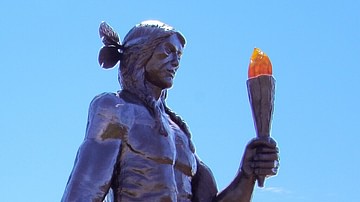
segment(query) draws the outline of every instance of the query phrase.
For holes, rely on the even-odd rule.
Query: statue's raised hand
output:
[[[244,174],[249,178],[255,179],[259,176],[263,176],[268,177],[276,175],[278,171],[279,167],[279,150],[276,141],[270,137],[268,138],[255,138],[250,141],[247,145],[245,150],[241,164],[241,169]]]

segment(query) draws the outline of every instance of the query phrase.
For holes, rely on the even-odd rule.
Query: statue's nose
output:
[[[179,65],[179,60],[180,60],[179,56],[175,55],[174,58],[171,63],[173,65],[171,66],[178,67]]]

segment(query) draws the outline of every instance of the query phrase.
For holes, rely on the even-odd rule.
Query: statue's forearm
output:
[[[228,202],[232,201],[241,202],[250,202],[251,200],[255,182],[255,177],[251,176],[246,176],[240,171],[230,185],[218,194],[214,200],[214,201],[219,202]]]

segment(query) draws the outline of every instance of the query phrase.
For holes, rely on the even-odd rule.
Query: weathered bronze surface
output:
[[[104,93],[97,96],[91,102],[85,138],[79,150],[63,196],[62,201],[170,201],[236,201],[245,202],[250,201],[257,175],[276,175],[277,167],[273,162],[278,160],[278,151],[275,140],[266,141],[256,137],[248,143],[235,178],[228,187],[219,193],[212,173],[196,154],[187,125],[183,120],[166,105],[166,92],[172,85],[186,41],[182,34],[166,24],[156,21],[145,21],[131,29],[121,44],[120,38],[114,30],[104,22],[100,26],[100,32],[104,45],[99,54],[100,65],[104,68],[111,68],[120,62],[119,73],[119,79],[122,89],[115,93]]]

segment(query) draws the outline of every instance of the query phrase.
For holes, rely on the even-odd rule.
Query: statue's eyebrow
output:
[[[175,52],[180,56],[182,56],[182,52],[181,48],[179,49],[177,49],[177,47],[171,43],[170,42],[166,42],[164,45],[169,48],[171,49],[171,51]]]

